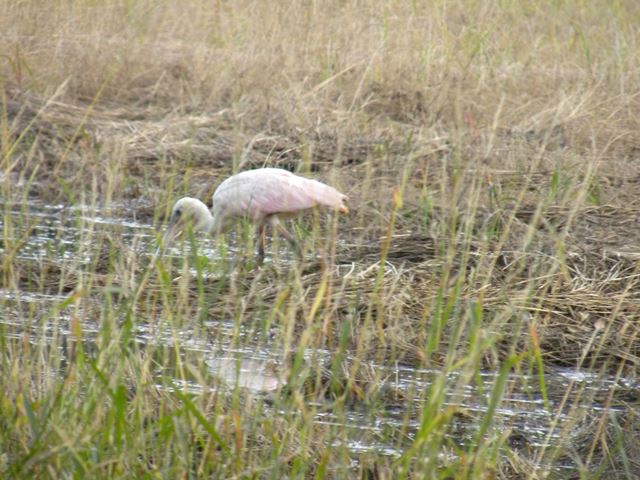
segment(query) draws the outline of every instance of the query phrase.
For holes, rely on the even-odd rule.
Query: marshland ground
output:
[[[640,7],[636,2],[472,1],[187,2],[108,0],[104,2],[0,2],[0,119],[2,227],[0,469],[5,477],[213,478],[633,478],[640,476],[639,359],[640,271]],[[208,201],[219,181],[237,170],[274,165],[328,182],[350,196],[351,214],[341,217],[314,212],[292,226],[305,248],[304,260],[292,259],[281,240],[263,269],[254,264],[251,230],[245,225],[213,246],[188,234],[173,254],[155,262],[151,257],[173,201],[186,194]],[[269,393],[251,391],[242,381],[225,383],[211,368],[211,357],[263,351],[275,378]],[[524,390],[546,421],[547,442],[535,442],[503,417],[505,402]],[[399,411],[398,421],[374,432],[374,443],[394,449],[363,448],[345,419],[353,412],[382,420]],[[434,374],[418,388],[402,389],[397,378],[398,367]],[[469,387],[479,392],[476,409],[463,406],[459,398]],[[552,388],[556,371],[577,373],[562,389]],[[581,374],[608,386],[592,394],[578,379]],[[140,331],[168,331],[164,341],[140,340]],[[455,433],[462,422],[469,436]]]

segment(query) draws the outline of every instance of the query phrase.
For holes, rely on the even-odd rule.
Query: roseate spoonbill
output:
[[[212,213],[201,200],[189,197],[181,198],[174,204],[166,233],[163,240],[164,249],[168,246],[177,232],[177,226],[189,220],[195,230],[217,235],[226,231],[239,219],[246,218],[257,226],[258,260],[262,264],[265,247],[265,228],[268,223],[285,238],[299,251],[295,238],[280,224],[280,219],[293,217],[305,211],[318,206],[325,206],[345,214],[349,211],[345,204],[348,197],[332,187],[318,181],[296,175],[286,170],[275,168],[261,168],[238,173],[224,180],[214,191]]]

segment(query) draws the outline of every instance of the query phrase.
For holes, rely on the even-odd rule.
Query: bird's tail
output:
[[[346,215],[349,211],[347,206],[348,196],[340,192],[336,189],[330,186],[312,179],[314,186],[315,199],[317,203],[334,209]]]

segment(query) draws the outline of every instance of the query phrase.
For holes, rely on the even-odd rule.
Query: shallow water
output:
[[[336,413],[316,402],[309,405],[319,426],[339,428],[342,433],[340,442],[356,456],[363,453],[398,457],[404,453],[417,434],[429,390],[444,374],[445,404],[463,413],[452,418],[448,432],[452,445],[471,445],[476,439],[479,419],[490,410],[493,389],[499,379],[496,372],[482,372],[473,379],[462,379],[460,373],[416,368],[403,365],[382,365],[371,363],[364,366],[374,373],[380,390],[388,393],[376,408],[370,409],[361,402],[354,402],[347,411]],[[624,407],[608,405],[606,400],[612,391],[639,391],[640,384],[631,379],[617,378],[599,373],[549,367],[545,373],[546,401],[537,374],[509,374],[503,398],[497,406],[494,421],[497,430],[510,431],[509,441],[511,446],[535,452],[562,442],[572,442],[572,435],[581,435],[581,426],[602,416],[624,411]],[[178,388],[195,393],[214,388],[233,390],[238,388],[254,396],[274,397],[286,385],[288,372],[284,353],[265,342],[265,336],[227,319],[209,319],[180,329],[169,325],[139,324],[134,333],[136,342],[160,350],[178,345],[182,356],[202,359],[212,377],[218,379],[212,386],[177,377],[170,387],[164,381],[158,383],[158,388]],[[148,255],[155,250],[157,235],[153,227],[143,222],[124,221],[96,209],[41,205],[31,207],[26,215],[18,210],[11,210],[11,229],[4,232],[4,239],[24,240],[15,258],[28,261],[70,263],[81,266],[92,262],[95,238],[115,235],[140,255]],[[68,357],[68,345],[75,341],[72,322],[82,318],[82,341],[93,349],[101,332],[98,323],[88,315],[72,316],[74,305],[58,309],[69,298],[70,292],[35,293],[31,290],[0,290],[0,324],[7,339],[58,348],[62,359]],[[306,351],[306,358],[330,368],[331,351]],[[212,242],[204,241],[199,246],[201,254],[217,258]],[[565,462],[548,466],[554,469],[573,468],[573,464]],[[182,255],[182,250],[175,248],[168,252],[168,257]],[[173,375],[168,366],[159,376]],[[206,332],[215,332],[213,341]],[[0,248],[4,255],[5,241]]]

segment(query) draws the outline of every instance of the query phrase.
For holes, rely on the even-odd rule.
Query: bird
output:
[[[297,252],[301,252],[293,235],[282,225],[281,220],[291,218],[316,207],[326,207],[344,214],[348,213],[347,196],[336,189],[322,182],[297,175],[287,170],[276,168],[257,168],[232,175],[223,181],[216,189],[212,198],[212,211],[201,200],[190,197],[183,197],[175,202],[163,240],[165,250],[177,234],[180,225],[190,222],[195,231],[204,232],[216,236],[227,231],[239,220],[245,218],[256,226],[258,250],[258,263],[262,264],[265,253],[265,230],[267,225],[278,231],[294,248]]]

